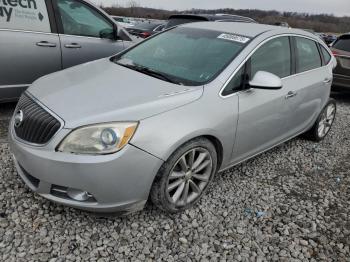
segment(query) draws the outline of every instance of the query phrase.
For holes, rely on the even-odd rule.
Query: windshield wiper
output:
[[[134,70],[163,80],[171,83],[183,85],[182,83],[163,73],[143,66],[130,64],[118,63],[117,61],[117,64],[128,68]]]

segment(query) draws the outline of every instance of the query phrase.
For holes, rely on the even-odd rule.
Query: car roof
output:
[[[175,14],[177,15],[172,15],[168,18],[171,19],[181,18],[186,19],[196,19],[204,21],[209,21],[228,20],[235,20],[245,22],[249,22],[256,23],[256,21],[251,18],[237,15],[225,14]]]
[[[235,22],[195,22],[197,23],[192,23],[180,25],[179,27],[195,28],[200,29],[204,29],[229,33],[236,34],[253,38],[263,33],[270,31],[275,31],[281,34],[286,33],[291,33],[298,34],[317,39],[317,36],[314,35],[303,30],[297,29],[293,29],[277,26],[263,24]]]

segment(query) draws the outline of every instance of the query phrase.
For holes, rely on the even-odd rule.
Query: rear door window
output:
[[[47,33],[51,32],[50,22],[47,9],[46,4],[44,0],[39,0],[15,1],[0,1],[0,29],[24,30],[27,31],[43,32]]]
[[[346,35],[341,37],[335,42],[333,46],[334,48],[348,52],[350,52],[350,35]]]
[[[322,66],[322,62],[320,54],[318,49],[317,44],[315,41],[305,38],[299,37],[295,37],[296,42],[297,68],[297,73],[299,73],[318,68]]]
[[[321,50],[324,60],[325,65],[326,65],[330,62],[331,58],[331,57],[330,53],[325,49],[327,48],[324,48],[321,44],[320,46]]]

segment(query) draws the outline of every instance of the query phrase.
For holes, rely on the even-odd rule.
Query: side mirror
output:
[[[277,76],[271,73],[263,71],[258,71],[253,78],[249,83],[249,85],[251,88],[260,89],[267,89],[274,90],[281,89],[282,87],[282,79]]]

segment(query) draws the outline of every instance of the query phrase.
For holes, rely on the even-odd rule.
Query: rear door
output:
[[[318,43],[311,39],[304,37],[293,37],[294,48],[293,52],[295,59],[295,74],[286,80],[292,87],[291,94],[286,96],[286,102],[288,105],[290,113],[287,130],[289,136],[292,136],[303,131],[313,123],[317,117],[326,101],[329,97],[332,80],[332,72],[331,67],[324,65],[322,59],[321,50]]]
[[[47,1],[14,1],[10,4],[5,4],[5,1],[0,1],[0,52],[1,56],[0,61],[0,101],[17,99],[23,91],[38,78],[61,69],[61,54],[60,43],[53,17],[51,1]]]
[[[72,66],[112,55],[117,53],[124,49],[124,44],[122,40],[115,40],[114,33],[116,25],[94,6],[84,1],[78,0],[56,0],[54,3],[59,29],[62,48],[62,58],[63,68],[67,68]]]

